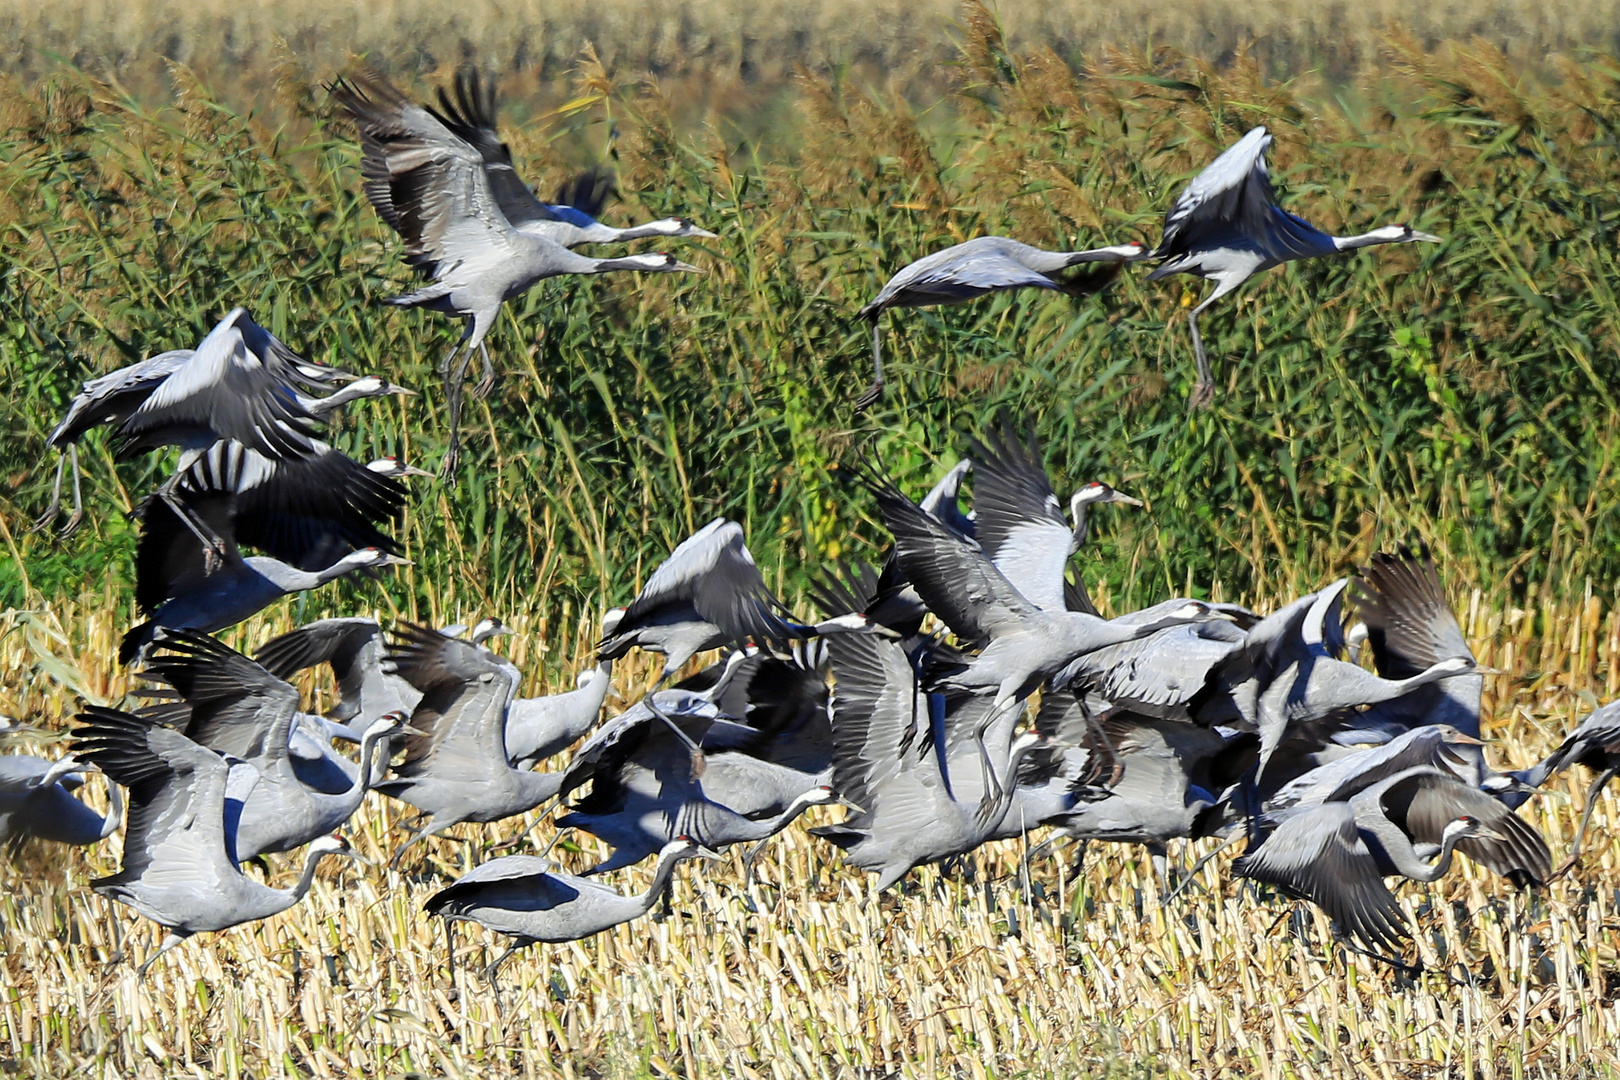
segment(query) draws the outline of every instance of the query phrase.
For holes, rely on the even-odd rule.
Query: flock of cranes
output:
[[[352,618],[320,620],[263,643],[250,658],[196,628],[155,626],[141,654],[139,709],[86,708],[69,757],[53,762],[17,754],[0,758],[0,830],[12,837],[91,845],[115,832],[127,799],[122,870],[90,885],[164,927],[165,937],[140,970],[192,935],[264,918],[298,903],[323,856],[354,856],[337,831],[369,796],[398,800],[420,812],[389,864],[399,871],[418,840],[464,825],[505,822],[556,802],[556,830],[591,833],[612,853],[578,875],[537,854],[508,854],[477,866],[426,901],[429,915],[480,924],[511,939],[487,976],[516,948],[583,937],[650,911],[680,861],[767,841],[814,806],[843,806],[843,820],[810,828],[852,868],[875,875],[874,897],[922,865],[969,856],[983,844],[1047,834],[1028,859],[1067,841],[1140,845],[1171,900],[1194,878],[1171,863],[1169,844],[1215,838],[1247,844],[1234,873],[1323,908],[1347,947],[1401,966],[1411,929],[1385,878],[1437,881],[1460,854],[1525,889],[1558,877],[1547,842],[1517,811],[1550,776],[1576,763],[1597,771],[1580,832],[1603,785],[1620,770],[1620,727],[1614,705],[1596,711],[1538,766],[1508,773],[1491,766],[1479,735],[1483,673],[1466,645],[1429,555],[1402,549],[1268,614],[1179,597],[1107,620],[1097,615],[1067,565],[1088,531],[1088,505],[1136,502],[1100,482],[1081,486],[1064,515],[1037,445],[1002,425],[989,430],[931,492],[914,502],[871,460],[859,472],[894,540],[880,567],[825,566],[815,593],[819,619],[800,618],[770,592],[737,524],[719,518],[676,547],[633,600],[603,617],[596,653],[571,692],[519,699],[520,671],[490,646],[507,628],[496,618],[441,629]],[[614,662],[638,648],[665,659],[642,698],[603,722]],[[303,848],[302,876],[288,889],[265,886],[248,863]],[[330,669],[330,710],[309,713],[289,679],[310,666]],[[656,857],[651,888],[625,896],[601,876]],[[107,777],[110,806],[99,816],[71,794],[92,767]],[[719,657],[690,675],[691,661],[717,649]]]
[[[915,502],[869,459],[855,469],[894,540],[881,565],[823,567],[814,620],[791,611],[768,589],[738,524],[718,518],[677,546],[628,605],[606,613],[594,657],[568,693],[519,699],[520,671],[490,646],[506,629],[497,618],[444,629],[355,618],[319,620],[241,654],[211,636],[287,595],[405,562],[388,531],[403,513],[412,467],[388,457],[362,465],[318,437],[321,424],[344,404],[411,391],[303,359],[238,307],[193,348],[164,353],[86,383],[47,443],[62,455],[46,523],[58,514],[65,468],[73,468],[73,527],[82,516],[76,442],[94,426],[112,427],[121,455],[177,447],[176,470],[137,506],[136,604],[142,614],[119,654],[147,684],[138,709],[85,708],[66,759],[0,755],[0,836],[94,845],[124,825],[122,870],[91,885],[166,929],[141,971],[190,936],[265,918],[299,903],[323,856],[355,856],[337,832],[368,798],[394,799],[419,811],[390,864],[397,870],[418,841],[464,826],[504,822],[555,802],[557,830],[590,833],[613,850],[581,875],[565,873],[542,852],[491,859],[431,897],[426,912],[506,934],[513,949],[585,936],[650,911],[680,861],[741,844],[762,845],[813,806],[843,807],[843,820],[810,829],[884,891],[919,867],[1048,830],[1032,856],[1064,841],[1141,845],[1171,898],[1193,878],[1171,865],[1171,841],[1246,842],[1236,873],[1324,908],[1351,947],[1400,965],[1409,927],[1384,879],[1437,880],[1460,853],[1526,889],[1556,877],[1547,843],[1516,812],[1550,776],[1575,763],[1596,770],[1581,833],[1601,788],[1620,770],[1620,713],[1601,708],[1536,768],[1507,774],[1489,766],[1479,734],[1481,679],[1428,555],[1402,549],[1269,614],[1183,597],[1105,620],[1068,564],[1086,541],[1092,507],[1142,503],[1097,480],[1059,501],[1038,446],[1002,422]],[[361,134],[365,193],[428,284],[391,302],[460,316],[466,331],[445,360],[451,434],[443,474],[455,471],[463,381],[476,352],[486,393],[496,377],[485,341],[501,305],[548,276],[628,270],[696,272],[667,254],[590,259],[572,247],[648,236],[713,237],[684,218],[619,230],[596,221],[612,177],[593,170],[545,204],[522,183],[495,129],[493,90],[471,74],[424,107],[368,71],[331,88]],[[1168,211],[1161,242],[1052,253],[995,236],[971,240],[904,267],[858,315],[872,324],[875,400],[882,390],[880,313],[1025,287],[1091,292],[1140,259],[1217,282],[1189,317],[1203,405],[1214,388],[1196,319],[1212,302],[1271,265],[1378,244],[1438,240],[1400,225],[1346,238],[1327,236],[1275,205],[1264,158],[1270,136],[1257,127],[1197,176]],[[604,723],[614,663],[636,649],[663,657],[654,685]],[[310,713],[290,680],[309,667],[330,670],[332,708]],[[251,867],[302,848],[302,876],[287,890],[263,885]],[[652,886],[627,897],[600,876],[656,857]],[[109,807],[98,815],[72,794],[93,768],[106,778]]]

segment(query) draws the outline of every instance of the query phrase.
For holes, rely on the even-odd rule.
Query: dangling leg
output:
[[[499,1008],[499,990],[497,980],[498,970],[508,958],[521,949],[535,943],[535,939],[520,936],[513,938],[508,948],[490,964],[485,968],[485,976],[496,996],[498,1010]]]
[[[480,381],[474,389],[474,395],[481,400],[486,399],[496,385],[497,375],[488,352],[487,344],[481,341],[478,347],[480,352],[482,364],[482,375]]]
[[[1195,880],[1198,874],[1206,864],[1246,834],[1235,830],[1231,835],[1224,839],[1217,847],[1198,859],[1193,866],[1187,873],[1180,884],[1164,898],[1166,903],[1174,900]]]
[[[1195,352],[1197,371],[1197,379],[1189,401],[1189,409],[1195,410],[1207,409],[1213,401],[1215,388],[1210,367],[1208,363],[1197,322],[1198,316],[1204,305],[1202,304],[1189,313],[1188,321]]]
[[[1210,295],[1192,309],[1188,317],[1189,326],[1194,347],[1197,367],[1197,380],[1189,402],[1189,409],[1197,410],[1208,408],[1213,400],[1216,389],[1198,326],[1198,317],[1216,301],[1232,291],[1250,275],[1238,278],[1216,279],[1218,283]]]
[[[447,952],[447,963],[452,996],[457,994],[456,976],[454,958],[454,944],[453,929],[454,919],[445,916],[444,923]]]
[[[67,456],[58,450],[58,464],[53,485],[51,500],[46,510],[33,523],[30,531],[39,531],[56,518],[60,510],[60,498],[64,469],[67,463]]]
[[[1597,799],[1603,789],[1620,771],[1620,764],[1601,773],[1589,788],[1586,794],[1586,804],[1568,860],[1552,874],[1550,880],[1555,880],[1567,874],[1578,862],[1583,839],[1595,809]]]
[[[663,675],[643,700],[653,715],[664,722],[687,747],[690,755],[690,771],[692,779],[698,779],[704,774],[707,762],[702,748],[685,732],[659,707],[654,699],[657,688],[665,680]]]
[[[190,469],[203,455],[203,451],[187,451],[181,454],[175,473],[154,493],[196,537],[203,547],[205,573],[212,573],[222,565],[227,549],[225,542],[204,522],[192,510],[177,493],[179,485]]]
[[[447,377],[447,397],[449,433],[449,442],[440,472],[441,478],[453,483],[460,453],[460,423],[463,400],[463,387],[466,374],[471,362],[473,353],[470,347],[463,350],[462,359]]]
[[[882,368],[880,346],[880,325],[881,311],[871,316],[874,374],[874,382],[855,402],[855,410],[861,413],[882,399],[884,391],[884,378]]]
[[[84,516],[81,487],[81,478],[77,452],[77,443],[70,445],[69,455],[72,473],[74,502],[73,511],[59,535],[65,537],[71,535],[80,525]]]
[[[401,859],[406,850],[418,842],[436,834],[454,823],[448,822],[441,824],[430,820],[428,824],[408,838],[404,845],[399,848],[391,858],[388,865],[390,869],[397,870]]]
[[[147,970],[158,958],[183,942],[190,935],[169,931],[157,951],[138,967],[136,973],[138,981],[144,979]]]

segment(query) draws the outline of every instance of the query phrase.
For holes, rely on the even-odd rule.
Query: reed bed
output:
[[[1403,887],[1402,903],[1423,929],[1416,946],[1429,970],[1413,980],[1332,947],[1321,915],[1236,885],[1223,854],[1172,907],[1159,903],[1151,865],[1132,848],[1095,846],[1078,878],[1058,859],[1031,864],[1028,886],[1020,880],[1021,843],[985,847],[959,870],[923,869],[883,898],[797,825],[775,840],[747,883],[739,858],[677,873],[669,919],[644,919],[571,946],[536,946],[507,962],[498,1001],[477,972],[505,943],[476,929],[459,931],[456,982],[447,974],[443,933],[418,910],[427,897],[536,819],[458,830],[397,873],[360,865],[326,868],[302,905],[262,924],[189,941],[137,983],[132,966],[158,943],[151,926],[85,888],[86,879],[117,868],[117,840],[87,852],[30,846],[0,869],[4,937],[0,1056],[8,1075],[311,1076],[871,1077],[875,1076],[1598,1077],[1620,1075],[1619,804],[1610,793],[1598,813],[1581,868],[1543,892],[1523,895],[1466,863],[1433,888]],[[1593,700],[1620,696],[1620,612],[1596,599],[1518,609],[1476,590],[1460,605],[1465,632],[1481,662],[1502,672],[1487,678],[1485,732],[1493,765],[1523,767],[1549,749]],[[103,607],[9,614],[0,649],[0,682],[36,723],[59,730],[81,696],[116,699],[127,687],[110,663],[119,628]],[[1563,775],[1524,811],[1560,852],[1572,837],[1587,776]],[[362,853],[381,862],[403,838],[401,808],[372,795],[345,833]],[[552,854],[576,870],[600,855],[587,836],[584,849],[561,845]],[[286,618],[261,618],[240,633],[240,645],[285,627]],[[533,671],[539,642],[520,632],[513,653]],[[618,673],[627,697],[651,678],[646,666]],[[568,652],[588,647],[588,626],[557,636]],[[645,886],[645,867],[615,875],[626,889]],[[539,822],[529,843],[549,840],[549,823]]]

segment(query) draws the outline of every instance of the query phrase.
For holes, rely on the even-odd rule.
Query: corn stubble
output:
[[[1620,573],[1620,520],[1609,471],[1619,451],[1613,130],[1620,128],[1620,63],[1593,55],[1532,77],[1487,43],[1426,49],[1397,33],[1362,43],[1354,95],[1268,80],[1252,55],[1219,69],[1175,54],[1098,50],[1079,71],[1049,49],[1010,46],[986,11],[968,8],[947,108],[916,112],[900,96],[802,72],[773,86],[770,141],[753,152],[683,118],[701,75],[619,79],[591,53],[575,67],[566,110],[508,130],[521,166],[547,192],[599,144],[584,119],[612,121],[628,219],[679,213],[717,230],[704,280],[549,283],[518,302],[491,339],[506,380],[467,420],[478,430],[459,487],[421,486],[400,537],[415,565],[380,583],[354,583],[255,619],[229,637],[239,645],[329,612],[440,622],[495,611],[521,632],[509,655],[551,689],[569,687],[601,609],[626,597],[682,535],[717,512],[742,520],[779,593],[793,598],[823,559],[866,555],[883,534],[831,468],[867,437],[904,482],[920,482],[1001,407],[1032,420],[1062,481],[1121,480],[1152,509],[1102,520],[1081,566],[1104,609],[1128,610],[1177,591],[1266,601],[1312,588],[1376,548],[1419,533],[1466,596],[1462,622],[1488,677],[1485,715],[1498,767],[1529,765],[1595,701],[1620,696],[1620,617],[1605,599]],[[0,1071],[29,1076],[881,1076],[1579,1076],[1620,1072],[1616,805],[1609,795],[1580,870],[1534,898],[1463,866],[1431,890],[1402,888],[1429,972],[1412,981],[1331,950],[1321,916],[1237,888],[1218,859],[1177,907],[1159,906],[1149,865],[1129,849],[1094,849],[1078,880],[1050,861],[1018,883],[1018,844],[984,849],[967,878],[929,867],[884,898],[796,828],[774,842],[748,889],[736,861],[676,875],[673,917],[515,956],[503,971],[503,1011],[467,963],[449,984],[442,935],[419,904],[522,824],[432,842],[419,869],[327,867],[303,905],[261,925],[187,943],[136,984],[131,963],[157,944],[151,929],[83,886],[117,867],[118,843],[64,855],[34,844],[0,869]],[[317,357],[425,389],[454,329],[374,306],[402,284],[392,241],[358,197],[357,157],[301,61],[265,50],[275,104],[250,116],[220,104],[209,80],[173,66],[174,106],[154,109],[111,85],[69,76],[0,88],[0,212],[7,272],[0,294],[0,608],[0,711],[60,732],[80,699],[118,700],[130,687],[111,661],[126,623],[132,528],[119,514],[153,479],[93,437],[85,449],[92,521],[66,542],[24,531],[49,490],[43,435],[80,378],[196,338],[232,302]],[[1099,300],[1019,299],[906,316],[890,335],[896,411],[853,431],[843,402],[864,384],[869,353],[852,313],[894,267],[927,250],[992,230],[1048,246],[1152,234],[1167,198],[1222,145],[1256,121],[1272,125],[1284,203],[1333,231],[1404,219],[1452,238],[1439,253],[1396,252],[1275,272],[1205,327],[1225,403],[1190,419],[1183,406],[1192,371],[1179,291],[1127,278]],[[346,419],[336,441],[353,455],[435,462],[443,430],[432,395]],[[1556,846],[1572,836],[1585,776],[1565,775],[1526,811]],[[401,808],[372,796],[347,831],[362,853],[384,861],[400,838]],[[710,85],[709,116],[762,95]],[[499,940],[464,930],[461,956],[475,962]],[[618,685],[646,686],[651,665],[629,664]],[[573,870],[597,852],[557,848]]]
[[[746,887],[739,858],[675,877],[672,918],[640,920],[571,946],[536,946],[507,961],[499,1005],[476,971],[506,943],[472,928],[456,935],[461,962],[451,985],[440,928],[418,910],[426,897],[534,819],[456,832],[468,842],[439,839],[400,875],[360,866],[325,869],[304,904],[260,925],[189,941],[137,983],[132,966],[158,942],[151,926],[85,889],[86,879],[116,869],[117,840],[86,855],[32,844],[1,869],[5,1000],[0,1006],[0,1055],[17,1075],[224,1076],[486,1075],[863,1077],[876,1075],[1191,1076],[1611,1076],[1620,1066],[1615,890],[1620,858],[1616,798],[1608,793],[1580,870],[1537,895],[1517,895],[1469,863],[1431,889],[1401,889],[1427,972],[1413,980],[1330,948],[1330,925],[1315,911],[1240,888],[1220,857],[1172,908],[1157,902],[1151,866],[1130,849],[1095,845],[1079,878],[1054,860],[1033,865],[1027,889],[1019,878],[1020,844],[983,848],[965,874],[926,867],[893,893],[869,902],[870,884],[796,827],[776,839]],[[1462,606],[1464,630],[1481,663],[1503,671],[1486,679],[1486,733],[1495,764],[1522,768],[1550,748],[1592,699],[1620,695],[1620,613],[1595,600],[1504,611],[1478,591]],[[71,682],[97,697],[123,694],[124,680],[103,681],[118,633],[105,611],[68,604],[51,617],[13,614],[0,650],[2,685],[28,688],[5,706],[42,718],[72,713]],[[1558,849],[1573,837],[1585,776],[1564,775],[1525,811]],[[402,837],[402,807],[372,795],[345,832],[363,854],[382,863]],[[578,871],[606,850],[555,848],[552,856]],[[554,638],[571,655],[589,650],[590,626]],[[254,641],[287,625],[285,618],[255,620],[239,636]],[[650,670],[624,670],[619,687],[646,685]],[[620,887],[645,887],[645,866],[624,874]]]

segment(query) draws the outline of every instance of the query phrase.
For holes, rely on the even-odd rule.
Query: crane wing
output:
[[[989,560],[977,542],[957,534],[904,497],[885,476],[872,471],[864,478],[876,496],[884,521],[896,538],[896,554],[900,567],[928,608],[941,618],[959,638],[980,643],[1015,629],[1037,610]]]
[[[1258,238],[1269,232],[1274,195],[1264,154],[1273,139],[1263,126],[1256,126],[1191,180],[1167,212],[1156,257],[1168,258],[1189,253],[1203,238],[1233,234]]]
[[[1415,676],[1441,660],[1456,657],[1475,659],[1462,634],[1431,557],[1426,550],[1416,554],[1403,546],[1397,555],[1376,553],[1352,585],[1351,597],[1357,613],[1368,629],[1368,645],[1372,648],[1376,670],[1382,678],[1397,680]]]
[[[450,130],[437,114],[414,104],[378,74],[368,72],[334,84],[331,94],[350,114],[361,132],[366,196],[406,242],[407,262],[435,279],[459,265],[498,263],[512,256],[516,234],[493,193],[481,150]]]
[[[871,633],[830,634],[825,641],[836,683],[831,698],[833,749],[833,785],[840,795],[872,813],[888,781],[903,770],[902,756],[930,726],[928,697],[921,692],[911,663],[902,647],[887,638]]]
[[[315,420],[289,392],[288,383],[297,371],[279,358],[258,353],[249,347],[242,327],[252,323],[238,307],[213,328],[188,359],[150,393],[144,402],[119,426],[118,435],[128,449],[150,445],[143,436],[163,441],[166,429],[177,428],[212,432],[219,438],[235,439],[272,458],[302,457],[314,451],[311,434]]]
[[[143,674],[172,686],[190,707],[185,736],[215,752],[255,762],[281,760],[287,756],[290,731],[300,700],[295,688],[245,656],[202,632],[164,629],[156,640],[159,651],[148,660]]]
[[[776,612],[782,607],[769,590],[745,542],[741,526],[720,516],[681,543],[649,578],[636,598],[627,608],[615,633],[622,634],[665,604],[688,602],[706,620],[739,643],[752,639],[760,642],[783,641],[796,636]]]
[[[406,756],[398,771],[405,776],[443,769],[467,779],[509,766],[504,734],[506,706],[513,689],[513,669],[484,648],[424,626],[404,622],[394,631],[398,639],[388,653],[398,675],[424,694],[411,716],[410,726],[422,733],[409,735],[405,742]]]
[[[280,463],[236,442],[218,442],[193,465],[180,484],[185,491],[226,491],[234,494],[236,540],[304,570],[321,570],[351,551],[371,547],[392,553],[399,551],[398,544],[377,526],[397,521],[403,513],[407,492],[401,483],[370,470],[324,443],[316,442],[314,455]]]
[[[1409,933],[1396,899],[1384,884],[1375,860],[1358,833],[1352,809],[1346,803],[1332,803],[1291,814],[1257,847],[1234,862],[1238,875],[1272,885],[1291,895],[1315,903],[1345,930],[1368,946],[1398,954]]]
[[[189,360],[195,350],[184,349],[165,352],[84,382],[80,393],[76,395],[63,418],[48,437],[46,446],[60,449],[76,441],[92,427],[110,423],[122,423],[160,384]]]
[[[1022,444],[1005,421],[973,447],[972,458],[976,463],[973,506],[976,538],[986,554],[1018,592],[1040,609],[1056,611],[1066,610],[1063,573],[1074,546],[1074,536],[1040,460],[1038,443]]]
[[[439,108],[425,110],[443,124],[446,129],[479,152],[491,194],[508,222],[518,230],[531,221],[559,220],[555,211],[539,200],[516,172],[509,146],[499,139],[496,121],[496,94],[493,80],[483,81],[476,69],[464,68],[456,74],[453,99],[441,86],[437,93]]]
[[[130,882],[154,871],[186,877],[234,875],[234,861],[229,858],[224,809],[227,782],[231,769],[223,758],[179,733],[138,715],[107,708],[89,707],[78,715],[81,725],[74,732],[77,756],[98,766],[106,775],[130,791],[122,865],[119,874],[91,882],[96,888]]]

